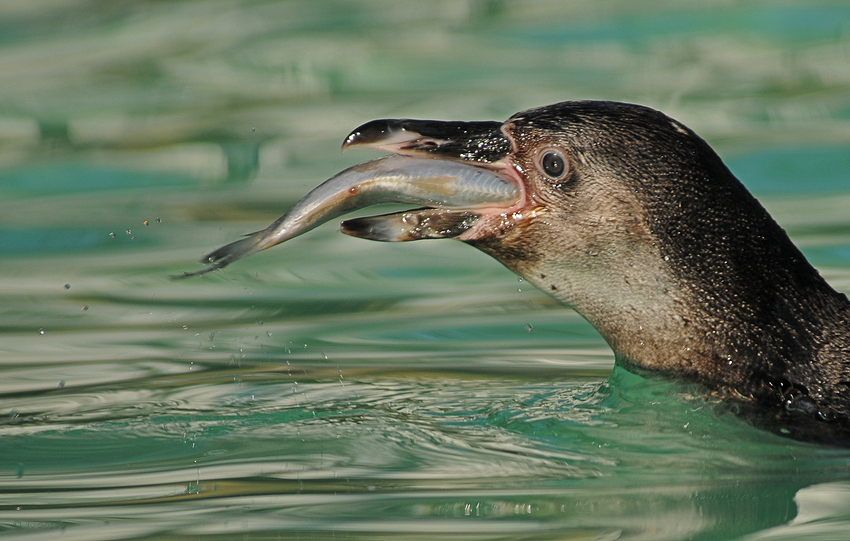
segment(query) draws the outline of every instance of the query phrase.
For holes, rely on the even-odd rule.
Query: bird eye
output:
[[[562,178],[567,168],[567,162],[565,157],[560,152],[553,150],[549,150],[541,154],[539,164],[541,169],[547,176],[553,179],[558,179]]]

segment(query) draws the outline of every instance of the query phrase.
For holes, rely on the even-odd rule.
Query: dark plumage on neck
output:
[[[519,113],[505,127],[515,145],[514,162],[527,171],[532,150],[547,143],[565,149],[573,167],[570,178],[554,186],[538,182],[534,190],[541,203],[534,220],[523,221],[501,238],[471,241],[551,294],[571,304],[601,332],[622,362],[633,368],[679,373],[773,410],[825,420],[850,419],[850,302],[826,283],[754,197],[738,181],[708,144],[682,125],[657,111],[632,105],[603,102],[570,102]]]

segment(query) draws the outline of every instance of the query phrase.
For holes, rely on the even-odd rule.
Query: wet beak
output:
[[[498,122],[459,122],[404,119],[384,119],[371,121],[356,128],[345,139],[342,146],[343,151],[353,147],[361,147],[403,155],[427,158],[460,161],[476,167],[492,169],[507,156],[511,149],[511,143],[502,132],[502,124]],[[447,208],[425,208],[409,211],[347,220],[341,223],[341,232],[356,237],[380,241],[406,241],[426,239],[457,237],[472,227],[482,215],[474,209],[454,210]],[[499,209],[503,202],[493,200],[493,205]]]
[[[461,160],[482,165],[495,163],[504,158],[511,150],[511,143],[502,132],[502,123],[487,121],[479,122],[459,122],[401,119],[385,119],[371,121],[353,130],[346,138],[342,146],[343,150],[356,146],[374,149],[397,154],[444,159]]]
[[[497,122],[450,122],[411,120],[377,120],[365,124],[351,132],[343,143],[343,150],[357,146],[388,152],[392,155],[355,166],[338,173],[307,194],[292,209],[266,228],[207,254],[201,261],[211,266],[198,272],[183,274],[189,276],[205,273],[304,233],[331,219],[355,210],[380,203],[400,203],[425,207],[409,211],[346,221],[341,228],[344,233],[367,239],[385,241],[405,241],[429,238],[449,238],[458,236],[471,229],[483,214],[502,212],[518,204],[524,193],[520,181],[503,170],[511,145]]]

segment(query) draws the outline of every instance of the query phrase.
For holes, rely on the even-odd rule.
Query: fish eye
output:
[[[567,169],[567,159],[560,151],[553,149],[547,149],[540,154],[538,166],[546,176],[554,180],[562,179]]]

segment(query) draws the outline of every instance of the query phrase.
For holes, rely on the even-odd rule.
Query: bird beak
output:
[[[504,158],[512,149],[511,143],[502,131],[502,123],[489,121],[479,122],[459,122],[401,119],[385,119],[371,121],[353,130],[346,138],[342,146],[343,150],[356,146],[374,149],[404,155],[459,160],[482,164],[493,164]]]
[[[524,188],[515,170],[507,162],[512,146],[498,122],[450,122],[411,120],[377,120],[365,124],[351,132],[343,143],[343,150],[357,146],[389,152],[393,155],[354,166],[339,173],[312,190],[289,211],[268,227],[207,254],[201,261],[211,266],[201,271],[183,276],[190,276],[205,273],[304,233],[342,214],[379,203],[400,203],[425,207],[399,213],[348,220],[340,227],[346,234],[372,240],[397,241],[457,237],[470,230],[483,215],[506,212],[520,205],[524,197]]]
[[[483,214],[502,211],[518,202],[523,190],[515,175],[503,174],[505,159],[511,151],[511,142],[502,131],[502,124],[498,122],[459,122],[401,119],[373,120],[353,130],[346,138],[342,146],[343,151],[353,147],[362,147],[407,156],[457,162],[464,168],[471,167],[488,176],[494,175],[508,181],[516,191],[510,189],[510,197],[503,198],[501,182],[493,182],[492,187],[498,189],[490,193],[481,193],[481,198],[472,205],[464,204],[460,201],[450,201],[446,204],[397,213],[346,220],[341,225],[342,232],[355,237],[381,241],[405,241],[457,237],[472,228]],[[460,184],[470,181],[459,176],[456,180]]]

